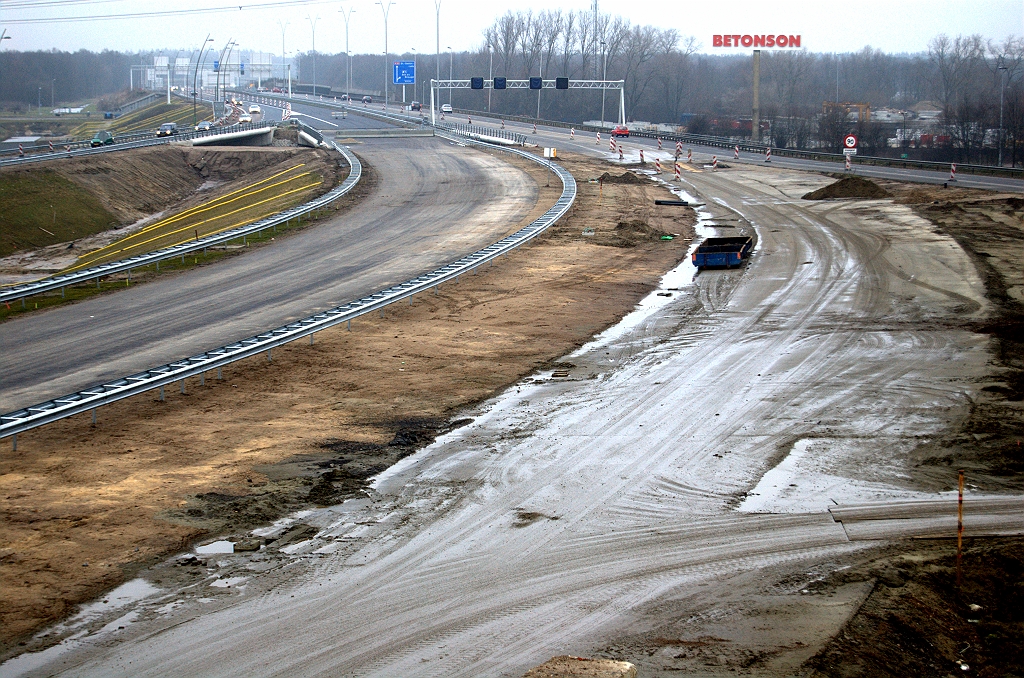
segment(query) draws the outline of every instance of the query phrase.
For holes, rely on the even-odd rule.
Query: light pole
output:
[[[416,73],[418,62],[418,54],[416,48],[410,48],[414,56],[414,74]],[[418,77],[415,76],[413,86],[414,84],[414,89],[413,100],[419,100],[417,95],[418,83]]]
[[[351,13],[355,11],[354,7],[352,7],[346,12],[342,6],[341,12],[345,21],[346,33],[346,51],[347,73],[347,80],[346,95],[348,98],[350,104],[351,102],[351,56],[349,48],[349,21]]]
[[[453,54],[451,46],[447,47],[450,57],[449,87],[448,89],[449,93],[449,106],[453,105],[452,104],[452,88],[450,82],[453,77]]]
[[[207,44],[214,41],[213,40],[208,33],[208,36],[199,49],[199,54],[197,58],[194,74],[192,93],[194,108],[194,120],[193,125],[197,124],[197,106],[196,102],[197,92],[197,75],[203,52]]]
[[[488,88],[488,97],[487,110],[489,114],[491,110],[491,94],[493,90],[493,47],[489,44],[487,45],[490,57],[489,62],[490,62],[489,69],[489,82],[491,83],[491,87]]]
[[[316,62],[315,39],[315,27],[320,18],[319,16],[312,18],[307,14],[307,19],[310,23],[312,30],[312,44],[313,66],[313,94],[316,95]]]
[[[38,87],[37,96],[37,113],[41,114],[41,86]]]
[[[386,6],[381,0],[377,0],[375,4],[381,5],[384,21],[384,36],[385,42],[384,57],[385,61],[384,84],[384,103],[385,109],[387,108],[388,98],[388,17],[391,6],[395,4],[392,0],[388,0]]]
[[[1003,164],[1003,136],[1004,120],[1003,115],[1004,95],[1006,75],[1009,69],[1004,65],[997,67],[997,72],[1002,71],[1001,75],[1000,92],[1000,109],[998,149],[998,164],[1001,168]]]
[[[216,101],[222,96],[221,89],[221,74],[226,66],[225,61],[225,54],[230,54],[230,48],[234,45],[233,38],[229,38],[229,40],[221,51],[219,61],[217,65],[217,76],[214,99],[214,113],[216,113]]]
[[[601,40],[600,44],[602,48],[602,56],[604,64],[603,69],[603,75],[602,77],[603,81],[607,81],[607,52],[606,48],[607,46],[606,41]],[[604,82],[602,82],[602,105],[601,124],[601,128],[604,129],[605,115],[606,86]]]
[[[277,20],[281,29],[282,35],[282,67],[281,76],[282,82],[285,78],[285,61],[286,57],[285,46],[285,37],[286,29],[290,22],[282,22],[281,20]]]
[[[902,111],[903,121],[903,132],[901,144],[901,148],[907,149],[908,145],[907,138],[906,115],[907,117],[906,111]]]

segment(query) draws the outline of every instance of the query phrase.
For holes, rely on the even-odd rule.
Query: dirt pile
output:
[[[874,561],[842,574],[844,580],[868,575],[876,580],[870,596],[834,641],[807,663],[817,678],[851,678],[857,676],[932,676],[965,675],[996,677],[1024,675],[1024,608],[1024,541],[1019,539],[993,540],[978,539],[966,546],[963,561],[963,584],[957,584],[954,542],[938,543]],[[818,582],[818,586],[829,586],[831,582]]]
[[[860,198],[877,199],[889,197],[889,193],[874,182],[857,176],[847,176],[832,184],[806,194],[802,198],[806,200],[820,200],[836,198]]]
[[[429,294],[353,321],[351,333],[342,327],[318,333],[314,347],[302,342],[276,349],[271,364],[263,356],[224,367],[224,381],[190,382],[186,394],[168,392],[164,403],[153,393],[102,408],[96,428],[87,414],[19,435],[19,454],[0,457],[0,599],[0,653],[8,653],[40,626],[70,613],[74,606],[133,576],[134,572],[204,535],[246,530],[309,504],[337,501],[363,491],[366,479],[460,422],[452,420],[462,407],[479,401],[566,354],[624,316],[687,252],[686,240],[643,242],[626,250],[599,246],[583,230],[614,233],[616,224],[636,219],[692,237],[695,218],[691,209],[653,207],[653,199],[673,197],[657,184],[597,186],[584,181],[603,172],[603,163],[569,156],[561,161],[580,181],[579,195],[570,215],[528,246],[496,261],[494,265]],[[540,201],[524,223],[539,217],[561,193],[542,168],[517,160],[539,185]]]
[[[572,678],[576,677],[601,678],[634,678],[638,675],[636,667],[627,662],[605,659],[593,659],[565,655],[554,657],[541,665],[530,669],[522,678]]]
[[[619,175],[615,175],[605,172],[599,177],[598,182],[605,184],[616,184],[639,185],[650,183],[649,180],[642,177],[632,172],[627,171]]]

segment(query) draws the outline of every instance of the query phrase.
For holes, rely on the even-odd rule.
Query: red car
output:
[[[612,137],[629,137],[629,131],[627,127],[619,125],[615,127],[611,133]]]

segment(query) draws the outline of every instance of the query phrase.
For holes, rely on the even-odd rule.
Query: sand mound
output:
[[[648,181],[631,172],[624,172],[623,174],[616,176],[606,172],[598,179],[603,183],[624,184],[646,184]]]
[[[802,199],[813,200],[820,200],[834,198],[869,198],[874,199],[890,197],[888,192],[873,182],[856,176],[845,177],[834,183],[804,195]]]

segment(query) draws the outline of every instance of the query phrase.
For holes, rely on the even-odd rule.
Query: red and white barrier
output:
[[[467,116],[467,120],[469,125],[473,125],[472,124],[471,116]]]
[[[662,150],[662,140],[659,136],[657,139],[658,149],[661,150]]]
[[[599,144],[601,140],[601,137],[600,132],[597,132],[596,135],[596,144]]]
[[[712,167],[713,171],[717,171],[718,162],[717,157],[718,156],[712,156]]]
[[[574,140],[575,132],[574,128],[570,128],[570,140]]]
[[[766,154],[765,161],[766,163],[771,162],[771,148],[769,147],[767,148],[766,149]]]
[[[48,140],[49,152],[54,152],[53,142]]]
[[[656,171],[659,176],[662,172],[662,166],[661,168],[660,160],[656,158],[655,162],[656,170]]]
[[[622,145],[618,145],[617,149],[619,158],[617,158],[621,161],[624,160]]]
[[[23,147],[20,143],[18,147],[19,155],[20,157],[24,157],[25,155],[23,148]]]
[[[616,143],[614,138],[613,136],[610,140],[610,151],[614,152],[616,149]]]
[[[688,149],[687,152],[687,162],[688,164],[692,163],[692,150]]]
[[[641,164],[645,164],[644,152],[642,148],[639,151],[640,158],[640,162]]]
[[[680,167],[679,163],[674,163],[674,179],[677,181],[681,180],[680,179]]]
[[[537,134],[537,126],[535,122],[533,125],[533,134]]]
[[[850,171],[851,167],[851,160],[850,155],[846,155],[845,158],[845,169],[846,171]]]
[[[682,152],[682,145],[681,141],[677,141],[676,144],[676,153],[679,154]]]
[[[505,124],[503,118],[501,121],[501,129],[505,129]]]
[[[949,181],[954,182],[952,181],[956,181],[956,164],[952,162],[951,167]]]
[[[739,159],[739,148],[737,144],[735,147],[734,145],[734,159],[737,160]]]

